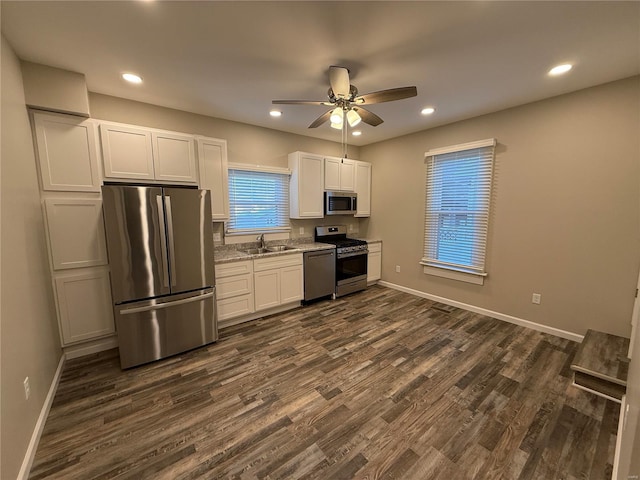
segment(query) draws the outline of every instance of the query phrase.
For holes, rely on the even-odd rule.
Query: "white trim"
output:
[[[437,155],[456,152],[473,149],[487,147],[493,147],[497,144],[497,140],[493,138],[471,142],[455,145],[433,149],[425,152],[425,158]]]
[[[117,335],[114,335],[89,342],[84,342],[77,345],[72,345],[64,347],[64,352],[67,359],[73,359],[99,352],[109,350],[118,347]]]
[[[291,170],[288,168],[279,167],[248,164],[232,162],[228,162],[228,169],[238,170],[259,172],[279,174],[291,175]]]
[[[243,243],[249,243],[257,241],[256,233],[265,233],[265,241],[286,240],[290,240],[290,231],[281,231],[277,232],[263,231],[257,231],[252,234],[242,234],[238,233],[230,234],[225,233],[224,241],[225,245]]]
[[[552,335],[574,341],[579,343],[583,341],[584,336],[571,332],[540,324],[516,317],[460,302],[443,297],[441,297],[385,281],[380,280],[378,284],[420,297],[432,300],[452,306],[488,316],[493,318],[511,323]]]
[[[442,266],[425,265],[424,263],[420,262],[423,267],[423,273],[429,275],[460,281],[477,285],[483,285],[487,273],[476,273],[449,268]]]
[[[574,379],[570,385],[574,387],[606,399],[614,402],[620,404],[621,400],[603,393],[599,391],[589,388],[577,383],[576,383]]]
[[[41,436],[51,407],[59,384],[64,364],[67,356],[63,353],[60,358],[59,363],[43,405],[39,416],[35,426],[17,478],[19,480],[27,480],[33,463],[39,442]]]

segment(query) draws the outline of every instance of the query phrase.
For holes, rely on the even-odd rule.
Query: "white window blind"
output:
[[[424,257],[421,262],[425,266],[443,268],[478,275],[485,275],[485,258],[493,166],[495,138],[462,145],[434,150],[426,153],[426,193]]]
[[[248,233],[264,231],[286,231],[290,229],[289,218],[289,174],[272,173],[261,171],[234,169],[229,169],[229,184],[230,220],[227,224],[227,233]]]

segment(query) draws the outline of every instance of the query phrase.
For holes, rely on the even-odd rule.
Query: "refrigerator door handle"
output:
[[[175,254],[174,237],[172,217],[171,198],[169,195],[165,195],[165,201],[167,220],[168,244],[169,251],[169,255],[171,278],[171,286],[176,286],[177,276],[175,262]]]
[[[169,273],[167,259],[168,255],[167,248],[167,242],[164,215],[163,201],[161,195],[156,195],[156,201],[158,210],[157,212],[160,230],[161,241],[162,259],[163,282],[163,286],[169,287]]]
[[[136,307],[128,309],[124,309],[120,311],[120,315],[126,315],[138,313],[147,311],[151,311],[158,310],[184,304],[201,301],[210,298],[214,296],[215,292],[211,292],[204,294],[186,298],[184,299],[167,302],[153,305],[148,305],[140,307]]]

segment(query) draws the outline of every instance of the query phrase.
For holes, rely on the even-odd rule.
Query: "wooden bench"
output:
[[[573,371],[573,385],[579,388],[616,402],[620,404],[622,397],[626,391],[627,377],[629,362],[627,355],[630,339],[592,330],[588,330],[577,352],[571,367]]]

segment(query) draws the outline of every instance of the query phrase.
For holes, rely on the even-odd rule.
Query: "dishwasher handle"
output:
[[[334,250],[329,251],[311,252],[307,252],[306,254],[307,258],[315,258],[327,256],[332,256],[336,255]]]

